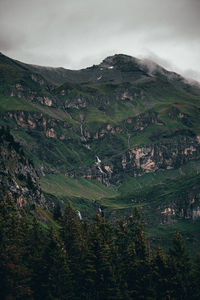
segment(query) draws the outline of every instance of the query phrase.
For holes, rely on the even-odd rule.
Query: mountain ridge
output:
[[[18,64],[38,73],[44,76],[44,78],[51,81],[57,84],[62,84],[67,81],[69,82],[82,83],[89,83],[87,79],[83,80],[81,72],[84,72],[84,76],[88,76],[92,77],[92,83],[99,83],[100,79],[102,84],[102,82],[107,82],[107,80],[115,82],[115,79],[108,79],[106,69],[110,71],[108,75],[112,77],[114,66],[115,65],[118,69],[118,65],[123,62],[123,63],[128,64],[132,63],[131,68],[135,67],[145,74],[146,77],[153,77],[157,75],[163,75],[167,77],[171,81],[175,79],[190,86],[197,86],[199,89],[199,83],[197,81],[184,78],[183,76],[175,72],[167,70],[163,67],[149,59],[140,59],[133,57],[129,55],[121,54],[114,54],[116,55],[109,56],[103,59],[101,63],[86,68],[82,68],[78,70],[73,70],[62,67],[58,67],[42,66],[24,63],[17,60],[11,60]],[[125,77],[125,81],[121,76],[121,81],[129,82],[130,78]],[[99,71],[95,73],[95,77],[89,72],[87,72],[93,70]],[[103,71],[104,75],[106,78],[102,80],[102,76],[100,71]],[[52,78],[54,76],[56,80],[58,81],[54,82]],[[0,54],[5,57],[7,57],[2,53]],[[54,71],[54,75],[50,74]],[[75,78],[78,77],[78,79]]]

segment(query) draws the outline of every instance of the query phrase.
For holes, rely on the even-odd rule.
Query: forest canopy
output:
[[[195,259],[191,260],[188,255],[181,237],[177,232],[174,238],[172,247],[165,253],[160,247],[155,251],[151,251],[147,245],[142,217],[136,208],[128,219],[122,218],[114,224],[109,223],[98,211],[92,221],[81,220],[70,202],[66,206],[62,214],[56,213],[56,226],[45,226],[36,219],[29,217],[23,209],[18,210],[10,194],[5,193],[0,202],[0,299],[72,299],[76,300],[145,299],[200,299],[200,257],[198,253]]]

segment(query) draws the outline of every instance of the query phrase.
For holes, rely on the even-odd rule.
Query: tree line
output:
[[[10,300],[14,299],[47,300],[119,300],[143,299],[148,300],[181,299],[200,300],[200,254],[193,262],[189,259],[180,234],[176,234],[173,241],[173,245],[166,254],[159,248],[153,253],[149,251],[145,237],[143,222],[138,210],[134,210],[131,216],[127,219],[122,218],[115,224],[109,223],[98,211],[92,222],[85,220],[80,220],[75,209],[68,202],[63,213],[58,220],[56,226],[45,226],[36,219],[28,217],[24,210],[18,211],[11,195],[7,193],[0,200],[0,299]]]

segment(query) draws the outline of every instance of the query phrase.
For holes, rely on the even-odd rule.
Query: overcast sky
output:
[[[29,63],[50,66],[63,67],[71,69],[77,69],[100,63],[105,57],[118,53],[128,54],[139,58],[144,57],[150,58],[169,69],[200,81],[200,0],[75,0],[0,0],[0,51],[13,58]]]

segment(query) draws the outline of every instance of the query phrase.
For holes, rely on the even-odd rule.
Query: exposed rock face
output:
[[[53,128],[50,128],[50,129],[46,131],[46,136],[50,138],[56,138],[56,134]]]
[[[127,131],[130,136],[136,134],[140,133],[146,128],[154,124],[160,126],[164,125],[164,124],[160,119],[158,114],[154,112],[146,112],[135,117],[126,119],[124,122],[116,126],[109,124],[109,123],[104,125],[104,127],[100,127],[96,130],[89,130],[86,125],[83,129],[83,125],[82,128],[82,132],[84,136],[85,140],[83,141],[88,142],[93,142],[93,140],[97,140],[102,138],[107,135],[111,135],[110,134],[114,136],[118,133],[127,134]]]
[[[9,131],[4,129],[0,129],[1,136],[0,137],[0,186],[2,191],[4,185],[8,191],[12,193],[13,197],[17,203],[18,207],[29,206],[34,203],[39,205],[44,208],[44,207],[48,207],[43,194],[41,191],[39,177],[33,165],[25,156],[22,149],[20,148],[19,144],[15,142],[12,136]]]
[[[200,158],[200,140],[199,136],[195,136],[186,131],[184,132],[177,132],[177,136],[171,136],[168,141],[147,145],[140,146],[131,148],[110,158],[108,164],[102,156],[101,161],[96,162],[95,156],[90,147],[95,140],[99,142],[107,136],[113,136],[114,139],[117,134],[127,134],[128,142],[131,135],[135,135],[139,134],[150,125],[163,126],[164,124],[156,112],[146,112],[133,118],[129,118],[117,126],[114,126],[108,123],[96,130],[89,130],[82,122],[79,131],[80,141],[87,150],[92,152],[90,155],[94,161],[94,163],[89,166],[74,170],[66,170],[65,173],[71,176],[82,176],[86,178],[93,178],[107,185],[114,184],[118,184],[123,181],[124,175],[129,175],[134,177],[141,176],[146,173],[150,173],[159,170],[172,169],[176,169],[186,162]],[[52,139],[67,140],[71,138],[61,132],[57,132],[57,127],[68,128],[70,125],[66,122],[47,117],[41,113],[36,112],[18,111],[7,113],[7,117],[15,120],[18,126],[35,131],[42,131],[47,138]],[[170,115],[171,119],[177,117],[183,119],[187,119],[185,114],[181,114],[179,110],[174,109]],[[77,133],[77,128],[70,128],[72,133]],[[126,133],[128,129],[129,134]],[[81,118],[84,120],[84,116]]]
[[[122,154],[117,155],[113,158],[110,159],[109,165],[103,161],[99,161],[89,168],[79,170],[77,175],[87,177],[94,178],[98,178],[99,181],[108,185],[122,182],[125,175],[129,175],[134,177],[141,176],[146,173],[151,173],[159,170],[176,169],[185,163],[191,160],[195,160],[200,159],[200,145],[197,137],[192,138],[187,136],[178,136],[171,141],[163,143],[144,146],[135,147],[129,150]]]
[[[140,176],[146,173],[154,172],[159,169],[175,169],[179,167],[186,162],[190,160],[199,159],[200,157],[200,146],[195,138],[185,137],[180,136],[173,139],[171,142],[146,146],[135,147],[124,154],[123,157],[116,158],[113,162],[114,166],[113,171],[113,175],[115,172],[115,168],[117,168],[117,171],[125,170],[125,172],[135,177]]]
[[[189,219],[193,221],[194,222],[200,218],[200,195],[199,188],[198,184],[193,186],[192,190],[188,190],[183,193],[179,193],[179,195],[174,195],[174,200],[169,203],[167,208],[166,205],[167,204],[163,204],[159,209],[161,213],[161,217],[160,220],[161,224],[171,224],[177,222],[177,218],[185,219]]]
[[[4,70],[4,66],[8,67],[10,72],[12,73],[13,69],[15,70],[14,74],[9,77],[3,72],[1,72],[1,84],[3,88],[2,92],[6,96],[13,97],[21,99],[22,98],[28,101],[47,106],[51,106],[55,107],[56,100],[52,94],[53,87],[52,84],[47,81],[39,74],[28,70],[27,66],[23,66],[20,62],[17,62],[11,59],[8,59],[5,55],[0,54],[0,58],[1,66]]]
[[[55,106],[56,100],[51,98],[50,96],[41,96],[36,92],[33,91],[26,86],[21,85],[23,84],[18,83],[14,86],[16,87],[11,87],[9,92],[9,96],[14,97],[20,98],[24,98],[31,102],[37,103],[51,107],[51,106]]]
[[[57,120],[49,117],[41,113],[35,112],[20,111],[17,111],[13,112],[8,112],[6,116],[3,117],[5,121],[9,118],[15,121],[19,127],[22,127],[27,130],[39,131],[44,132],[45,136],[49,138],[59,138],[63,140],[68,138],[66,136],[62,134],[58,135],[56,134],[56,130],[57,126],[61,126],[64,128],[70,128],[70,125],[63,121]]]
[[[75,97],[74,99],[70,99],[65,97],[65,101],[64,106],[65,109],[74,108],[78,109],[85,108],[87,106],[88,100],[86,97],[80,96]]]

